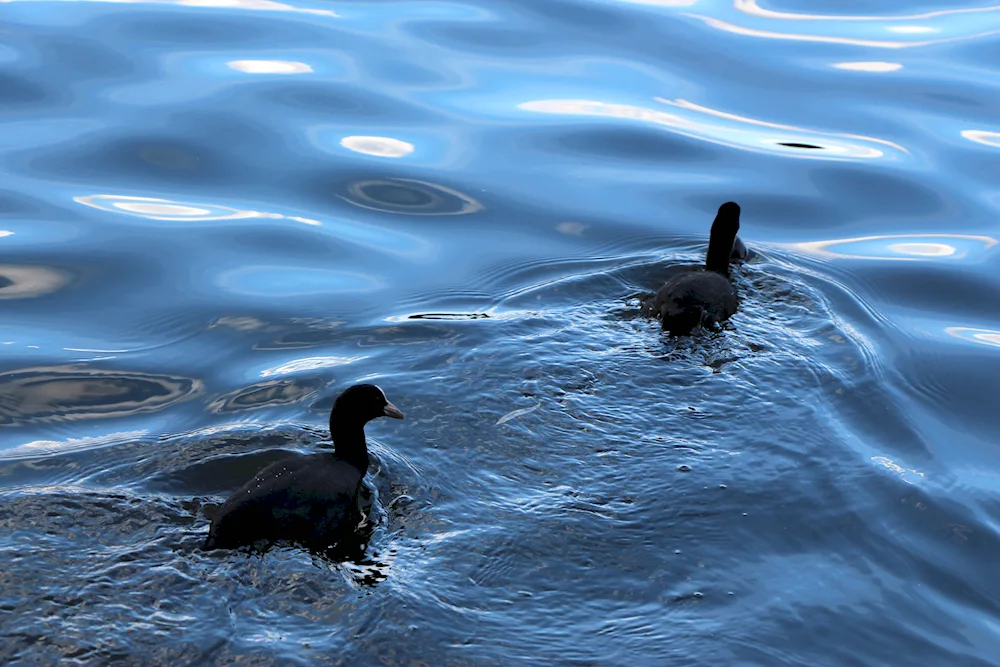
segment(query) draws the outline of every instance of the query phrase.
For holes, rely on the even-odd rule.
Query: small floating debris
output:
[[[700,600],[704,598],[704,594],[700,591],[693,591],[693,592],[674,595],[672,599],[673,602],[682,602],[690,600]]]
[[[924,473],[914,469],[907,469],[902,467],[886,457],[882,456],[873,456],[871,460],[898,474],[902,480],[908,483],[913,484],[917,483],[921,478],[924,478]]]
[[[540,403],[536,403],[534,406],[515,410],[504,415],[497,421],[495,425],[500,425],[516,418],[532,412],[540,407]]]
[[[486,319],[490,317],[487,313],[424,313],[409,315],[407,319],[442,320],[467,320]]]
[[[791,148],[795,148],[815,150],[823,150],[823,147],[821,146],[809,144],[792,142],[779,142],[778,146],[779,145]]]

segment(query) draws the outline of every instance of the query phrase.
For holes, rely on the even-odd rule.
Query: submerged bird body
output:
[[[712,227],[705,265],[697,267],[677,267],[672,271],[672,275],[652,298],[643,305],[644,314],[660,318],[663,328],[674,335],[687,335],[700,326],[713,327],[725,321],[736,312],[739,302],[737,292],[729,277],[729,267],[731,259],[747,255],[747,248],[737,237],[740,210],[737,204],[729,202],[720,207]]]
[[[318,550],[328,549],[342,535],[351,531],[361,519],[357,496],[369,462],[363,426],[370,420],[382,416],[402,419],[403,415],[375,385],[354,385],[338,397],[331,414],[330,425],[336,451],[310,455],[293,454],[268,466],[231,495],[215,515],[205,545],[205,549],[241,547],[263,540],[269,543],[285,539]]]

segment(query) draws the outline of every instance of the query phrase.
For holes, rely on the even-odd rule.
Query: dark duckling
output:
[[[335,451],[316,454],[294,454],[269,465],[231,495],[214,516],[204,549],[235,548],[265,540],[270,543],[284,539],[318,551],[328,550],[344,534],[352,529],[361,518],[357,505],[357,495],[370,461],[363,427],[368,422],[382,416],[403,420],[404,414],[390,402],[380,388],[372,384],[359,384],[348,388],[336,399],[330,415],[330,432]]]
[[[643,313],[661,318],[662,328],[677,336],[689,334],[699,326],[712,327],[722,323],[736,312],[738,305],[738,294],[729,277],[730,263],[732,259],[744,259],[748,253],[746,246],[738,238],[740,208],[735,202],[727,202],[719,208],[711,229],[710,239],[704,267],[676,267],[673,274],[654,296],[643,305]]]

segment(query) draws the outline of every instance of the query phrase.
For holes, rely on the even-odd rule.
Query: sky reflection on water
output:
[[[489,0],[333,3],[316,0],[2,0],[6,35],[0,50],[0,131],[4,176],[0,195],[0,514],[0,663],[206,664],[662,665],[992,665],[1000,651],[1000,589],[993,571],[1000,545],[995,404],[1000,342],[996,165],[1000,143],[995,58],[1000,6],[889,0],[873,8],[827,0]],[[285,452],[322,451],[335,394],[359,381],[377,382],[408,417],[403,423],[371,422],[364,553],[338,564],[289,547],[252,557],[200,551],[211,515],[228,493]],[[721,202],[741,204],[741,236],[754,255],[733,271],[742,306],[723,333],[673,341],[636,313],[637,296],[659,287],[667,265],[702,263],[710,224]]]

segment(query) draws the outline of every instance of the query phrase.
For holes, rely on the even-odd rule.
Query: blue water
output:
[[[778,665],[1000,665],[1000,456],[996,386],[1000,371],[1000,119],[1000,8],[945,0],[463,0],[459,1],[181,0],[131,2],[6,0],[0,6],[0,657],[6,664]],[[319,451],[332,400],[346,385],[375,380],[408,419],[369,425],[372,539],[363,557],[336,564],[288,547],[260,555],[200,551],[213,507],[283,450]],[[674,342],[637,315],[635,295],[658,287],[664,266],[700,260],[716,207],[729,199],[743,206],[741,235],[756,255],[734,273],[743,305],[724,332]]]

